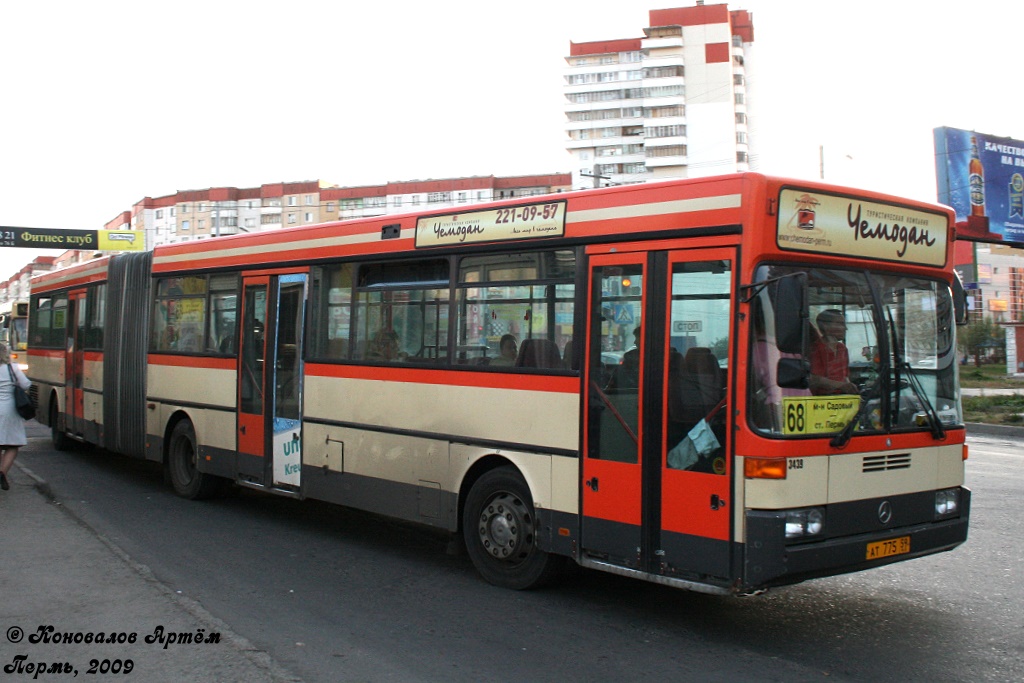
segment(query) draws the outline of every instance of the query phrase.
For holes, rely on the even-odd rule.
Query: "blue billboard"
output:
[[[1024,142],[975,132],[946,127],[934,128],[938,189],[938,201],[951,207],[956,211],[957,239],[1024,244]]]

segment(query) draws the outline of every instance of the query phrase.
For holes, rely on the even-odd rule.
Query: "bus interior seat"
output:
[[[562,368],[561,356],[557,347],[553,341],[545,339],[524,339],[520,346],[520,351],[515,364],[518,367],[551,368]]]
[[[724,385],[721,371],[716,357],[708,347],[691,347],[674,370],[670,366],[670,380],[669,413],[672,420],[691,427],[706,417],[724,396]]]

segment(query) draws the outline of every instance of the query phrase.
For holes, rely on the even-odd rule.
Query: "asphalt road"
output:
[[[174,497],[153,465],[93,450],[24,452],[18,459],[50,483],[57,500],[172,588],[193,599],[288,670],[306,681],[889,681],[1024,681],[1024,549],[1016,524],[1024,494],[1024,442],[972,436],[967,482],[974,491],[971,539],[957,551],[857,574],[820,580],[750,598],[722,598],[691,593],[586,571],[553,589],[517,593],[491,587],[478,578],[466,557],[446,555],[446,539],[423,529],[324,504],[276,498],[241,490],[210,502],[192,502]]]

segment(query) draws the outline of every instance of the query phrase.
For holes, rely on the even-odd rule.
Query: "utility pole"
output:
[[[609,176],[600,175],[597,171],[595,166],[591,173],[580,172],[582,177],[589,177],[593,178],[594,185],[593,186],[595,189],[600,187],[600,180],[606,180],[611,181]],[[608,185],[617,185],[617,183],[608,183]]]

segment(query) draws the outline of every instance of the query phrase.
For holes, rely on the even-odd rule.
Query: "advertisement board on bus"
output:
[[[934,129],[939,202],[952,207],[956,212],[958,238],[979,241],[997,241],[1013,243],[1024,243],[1024,142],[1018,140],[947,127]]]

